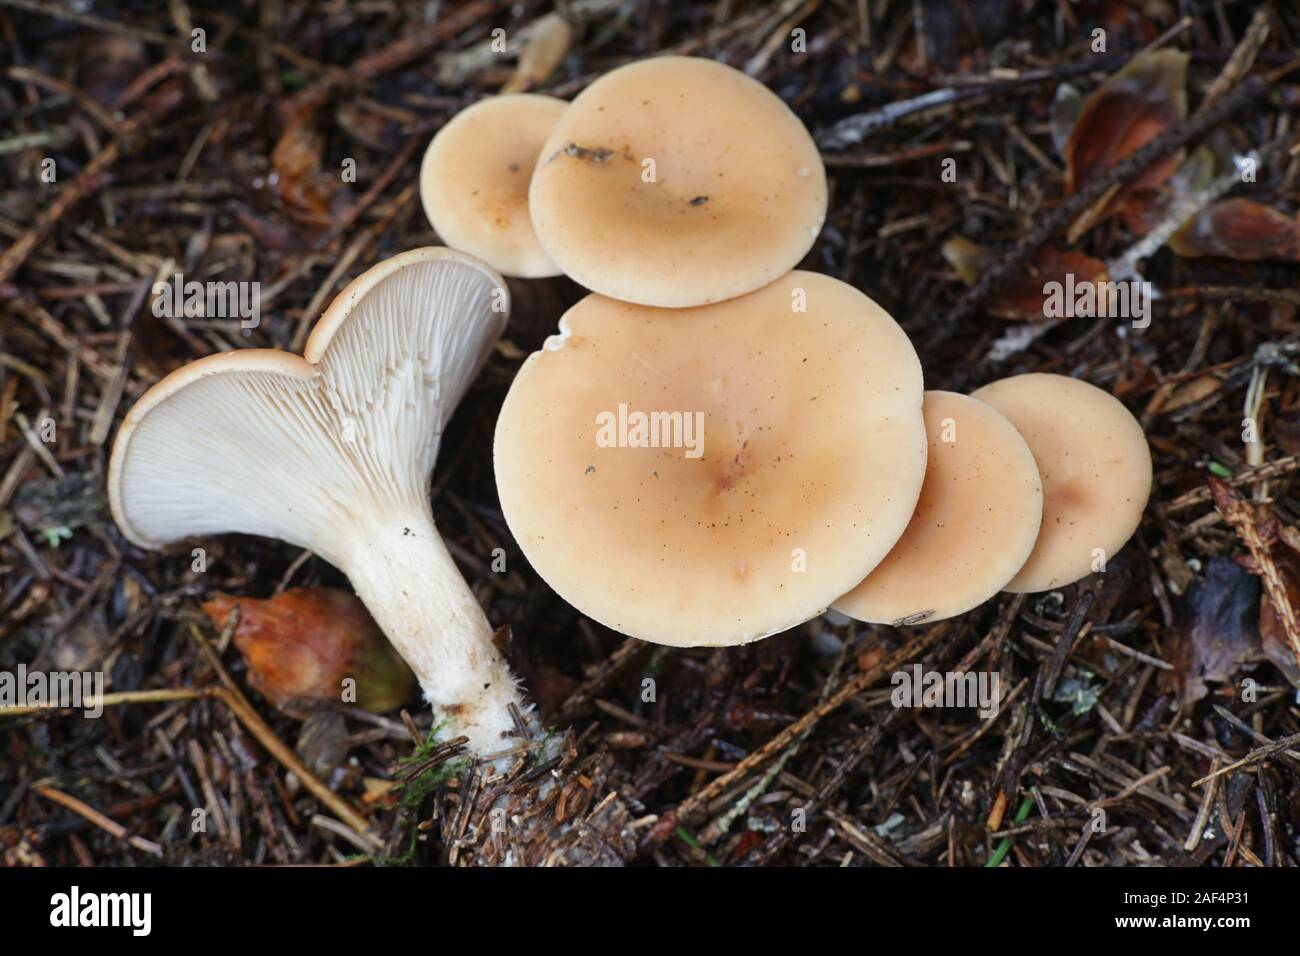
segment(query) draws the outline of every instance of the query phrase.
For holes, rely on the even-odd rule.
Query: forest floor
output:
[[[652,865],[1297,865],[1300,861],[1299,555],[1300,383],[1300,229],[1295,127],[1300,111],[1300,13],[1289,3],[742,0],[699,3],[574,0],[556,5],[576,27],[560,49],[544,50],[543,2],[167,4],[0,0],[0,670],[102,671],[114,701],[97,721],[66,711],[0,717],[0,853],[6,864],[491,863],[476,814],[511,798],[535,817],[524,859]],[[830,217],[803,265],[859,287],[898,319],[919,351],[929,388],[967,391],[1003,375],[1040,370],[1082,377],[1121,398],[1146,429],[1156,466],[1152,500],[1136,537],[1097,574],[1056,592],[998,598],[949,622],[903,629],[821,619],[746,647],[677,650],[638,643],[582,618],[527,566],[500,514],[492,470],[493,423],[517,367],[585,292],[567,279],[511,281],[515,308],[505,338],[451,421],[434,481],[434,517],[494,625],[511,628],[510,660],[561,742],[535,743],[508,781],[493,781],[427,741],[428,708],[377,715],[342,705],[291,715],[257,691],[233,642],[199,608],[215,592],[267,598],[290,587],[349,586],[333,566],[278,541],[232,535],[203,540],[207,567],[195,572],[189,546],[148,553],[126,542],[108,514],[104,480],[115,427],[144,389],[183,362],[236,347],[288,348],[350,278],[387,256],[436,241],[421,210],[416,177],[427,140],[457,110],[512,83],[521,46],[555,63],[527,86],[567,99],[618,64],[665,52],[713,57],[750,73],[785,99],[818,139],[831,181]],[[998,714],[891,707],[890,675],[917,662],[928,670],[997,672],[1007,693]],[[1066,274],[1101,276],[1144,278],[1157,293],[1146,321],[1082,316],[1044,320],[1042,285]],[[157,317],[148,305],[153,284],[172,276],[261,282],[262,322]],[[490,568],[500,546],[509,571]]]

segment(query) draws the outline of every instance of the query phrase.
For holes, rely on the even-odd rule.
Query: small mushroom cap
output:
[[[1021,432],[1033,454],[1042,479],[1044,499],[1042,525],[1037,542],[1027,562],[1005,589],[1014,592],[1036,592],[1069,585],[1093,572],[1094,566],[1113,557],[1137,529],[1151,491],[1153,469],[1149,446],[1141,426],[1120,401],[1102,389],[1080,380],[1055,374],[1033,373],[1004,378],[983,387],[972,394],[1001,412]]]
[[[1026,442],[1006,418],[980,400],[946,391],[926,391],[923,412],[930,443],[926,475],[913,519],[894,549],[864,581],[834,604],[835,609],[860,620],[878,623],[909,624],[946,619],[974,608],[1004,588],[1025,563],[1038,537],[1044,496],[1035,461]]]
[[[682,310],[656,309],[591,294],[565,313],[557,336],[524,362],[504,402],[495,433],[495,469],[503,514],[528,561],[559,594],[586,615],[632,637],[678,646],[739,644],[808,621],[865,576],[893,546],[910,519],[924,477],[926,452],[920,365],[910,341],[888,313],[852,287],[826,276],[795,271],[756,292],[723,303]]]
[[[736,70],[708,59],[667,56],[631,63],[598,79],[577,97],[556,124],[542,149],[529,194],[533,223],[543,247],[566,274],[591,290],[625,301],[662,307],[689,307],[732,298],[769,283],[793,268],[808,251],[824,222],[828,189],[820,154],[801,121],[767,87]]]
[[[461,111],[440,129],[429,144],[421,166],[420,191],[426,215],[442,242],[481,258],[504,275],[525,278],[555,276],[561,272],[539,244],[529,214],[529,183],[543,144],[559,116],[569,106],[565,101],[539,94],[508,94],[485,99]]]
[[[435,247],[412,250],[380,263],[352,281],[323,314],[308,339],[303,356],[273,349],[246,349],[204,357],[171,373],[145,393],[126,416],[115,441],[107,481],[111,511],[123,534],[139,547],[156,548],[185,537],[234,531],[274,537],[315,551],[340,566],[356,529],[387,509],[427,509],[427,485],[445,423],[504,328],[509,302],[503,279],[477,259],[453,250]]]

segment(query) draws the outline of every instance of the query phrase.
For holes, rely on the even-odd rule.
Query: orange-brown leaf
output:
[[[1093,176],[1148,144],[1187,114],[1186,75],[1187,53],[1166,48],[1136,58],[1097,88],[1086,100],[1070,133],[1065,149],[1067,194],[1074,194]],[[1179,151],[1154,163],[1128,183],[1109,203],[1109,212],[1121,208],[1127,196],[1139,191],[1155,188],[1169,179],[1181,164],[1183,153]]]
[[[1217,202],[1203,210],[1170,238],[1169,245],[1178,255],[1185,257],[1219,256],[1239,260],[1271,260],[1300,261],[1300,220],[1286,215],[1273,208],[1247,198],[1232,198]]]
[[[1046,247],[1039,252],[1031,269],[1026,275],[1008,284],[989,304],[987,311],[1001,318],[1039,320],[1044,319],[1047,296],[1043,288],[1049,283],[1055,282],[1065,286],[1068,275],[1073,275],[1074,284],[1105,281],[1107,276],[1105,263],[1076,250],[1062,250]]]
[[[201,606],[218,628],[225,627],[236,607],[240,613],[233,641],[248,664],[251,683],[278,707],[292,710],[302,702],[343,700],[343,679],[355,679],[357,705],[377,713],[393,709],[409,700],[415,684],[414,676],[393,649],[359,600],[348,592],[327,588],[290,589],[268,600],[217,594]]]
[[[321,173],[323,140],[311,124],[315,111],[305,110],[301,114],[290,116],[281,135],[272,151],[271,160],[274,173],[272,184],[276,194],[294,217],[309,224],[322,226],[328,224],[331,199],[340,184],[337,178]]]
[[[1052,281],[1066,285],[1066,276],[1072,274],[1076,285],[1083,282],[1101,282],[1107,278],[1105,263],[1076,250],[1062,250],[1045,245],[1038,253],[1034,261],[1021,277],[1009,283],[989,301],[985,311],[1000,318],[1032,321],[1044,319],[1047,296],[1043,288]],[[957,235],[946,241],[940,249],[944,258],[956,271],[965,284],[972,286],[996,259],[997,252]]]

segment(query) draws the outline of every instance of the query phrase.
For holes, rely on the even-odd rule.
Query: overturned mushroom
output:
[[[529,193],[532,221],[541,245],[566,274],[593,291],[624,301],[663,307],[691,307],[739,296],[767,284],[793,268],[811,247],[825,219],[828,198],[825,172],[819,151],[799,118],[771,90],[738,70],[705,58],[665,56],[625,65],[592,82],[559,118],[542,148]]]
[[[1150,451],[1142,427],[1118,399],[1087,382],[1056,374],[1030,373],[995,381],[974,392],[973,396],[1001,412],[1023,436],[1035,458],[1043,483],[1043,518],[1038,540],[1026,563],[1005,589],[1014,592],[1035,592],[1068,585],[1095,571],[1104,571],[1106,562],[1126,543],[1138,527],[1151,490],[1153,469]]]
[[[561,272],[539,245],[529,215],[529,183],[543,143],[568,103],[550,96],[520,93],[487,98],[458,113],[438,131],[428,146],[421,165],[420,192],[426,215],[442,242],[480,257],[504,275],[527,278],[551,277]]]
[[[754,640],[810,619],[865,577],[895,544],[911,517],[924,477],[926,455],[921,369],[911,342],[889,315],[855,288],[826,276],[796,271],[749,295],[705,307],[675,310],[639,306],[591,294],[561,318],[561,333],[523,363],[498,418],[494,455],[498,488],[506,520],[532,566],[559,594],[585,614],[630,636],[673,645],[727,645]]]
[[[941,620],[973,609],[1005,587],[1027,560],[1038,535],[1043,507],[1042,485],[1030,448],[1009,421],[991,407],[975,399],[946,391],[926,391],[923,411],[930,442],[926,476],[914,516],[894,549],[860,585],[834,603],[837,610],[863,621],[899,624]]]
[[[428,495],[429,480],[445,424],[505,326],[509,302],[503,279],[469,255],[440,247],[407,251],[374,267],[349,284],[320,318],[302,355],[266,349],[231,351],[199,360],[165,377],[137,402],[117,434],[107,486],[114,517],[128,540],[151,549],[190,536],[238,532],[274,537],[313,551],[344,571],[384,632],[412,669],[450,735],[465,734],[479,755],[501,747],[501,735],[513,726],[509,706],[522,704],[519,689],[494,643],[492,630],[434,526]]]

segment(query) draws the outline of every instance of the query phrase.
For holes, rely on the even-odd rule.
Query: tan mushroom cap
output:
[[[1142,427],[1118,399],[1089,383],[1061,375],[1032,373],[995,381],[972,394],[1006,416],[1026,440],[1036,460],[1043,484],[1043,519],[1038,541],[1025,565],[1005,588],[1014,592],[1034,592],[1065,586],[1092,573],[1095,567],[1113,557],[1137,529],[1150,494],[1153,471],[1149,447]]]
[[[668,56],[633,63],[610,72],[583,91],[558,121],[542,149],[530,191],[531,216],[541,244],[564,272],[589,289],[625,301],[662,307],[690,307],[732,298],[771,282],[795,266],[809,250],[824,221],[827,205],[826,176],[819,152],[801,121],[767,87],[736,70],[708,59]]]
[[[461,111],[439,130],[427,148],[421,167],[420,188],[425,214],[443,242],[480,258],[506,276],[530,278],[559,275],[560,271],[538,242],[529,214],[528,199],[530,179],[545,140],[568,103],[540,94],[508,94],[485,99]]]
[[[495,435],[495,470],[504,516],[529,562],[559,594],[586,615],[620,632],[657,643],[685,646],[737,644],[757,639],[809,620],[864,577],[894,545],[910,519],[924,477],[926,452],[920,364],[907,336],[886,312],[851,286],[822,275],[796,271],[755,292],[723,303],[683,310],[656,309],[591,294],[562,317],[560,333],[525,361],[503,405]]]
[[[1024,439],[1004,416],[979,400],[947,391],[926,391],[923,414],[930,443],[926,475],[914,516],[895,548],[863,582],[833,604],[836,609],[859,620],[878,623],[909,624],[946,619],[974,608],[1004,588],[1028,559],[1037,538],[1043,509],[1043,492],[1035,461]]]

